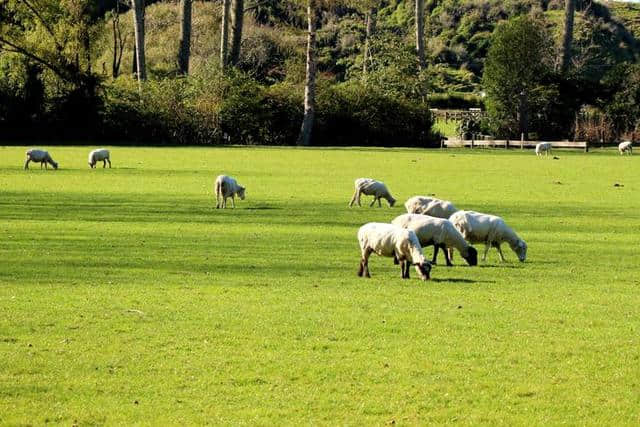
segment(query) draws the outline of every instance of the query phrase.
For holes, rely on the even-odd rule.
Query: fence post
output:
[[[509,149],[509,140],[507,137],[505,144],[505,149]]]
[[[589,152],[589,142],[587,141],[586,140],[585,145],[584,152],[587,153]]]
[[[524,133],[521,133],[521,142],[520,147],[522,151],[524,147]]]
[[[443,149],[444,147],[444,138],[441,138],[440,144],[440,148]]]
[[[474,136],[475,136],[472,132],[471,135],[471,147],[473,150],[474,146]]]

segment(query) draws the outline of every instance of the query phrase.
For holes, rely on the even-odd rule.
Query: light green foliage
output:
[[[547,424],[637,425],[640,402],[640,339],[637,212],[640,208],[637,156],[621,158],[614,152],[554,152],[561,160],[536,158],[531,151],[352,150],[123,148],[111,147],[113,168],[89,170],[85,162],[89,147],[49,148],[61,167],[58,171],[21,170],[25,147],[0,148],[0,362],[0,424],[198,424],[383,424],[477,423],[516,425]],[[455,202],[458,207],[500,214],[529,244],[528,262],[521,264],[506,247],[507,264],[500,263],[494,249],[485,264],[466,268],[456,253],[454,268],[434,267],[432,282],[399,279],[399,269],[387,258],[371,257],[371,280],[357,278],[359,252],[355,231],[368,221],[388,221],[403,212],[402,202],[411,195],[432,193]],[[400,203],[395,208],[347,208],[355,178],[368,175],[385,181]],[[219,172],[234,175],[247,189],[247,199],[234,210],[214,210],[212,182]]]

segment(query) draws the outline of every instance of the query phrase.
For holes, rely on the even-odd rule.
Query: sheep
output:
[[[226,201],[230,196],[232,200],[232,207],[235,208],[235,194],[243,201],[245,198],[245,187],[239,185],[235,179],[225,175],[221,175],[216,178],[214,187],[217,201],[216,208],[226,208]]]
[[[552,152],[552,143],[550,142],[541,142],[537,144],[535,150],[536,156],[541,156],[544,152],[546,156]]]
[[[447,219],[458,210],[450,201],[442,200],[435,198],[424,196],[413,196],[405,202],[405,207],[408,213],[413,214],[413,213],[427,215],[434,217]]]
[[[111,168],[110,155],[109,150],[102,148],[96,149],[90,152],[88,158],[88,163],[91,168],[95,168],[97,161],[103,161],[103,168],[105,168],[108,161],[110,169]]]
[[[618,146],[618,148],[620,155],[624,155],[622,154],[627,153],[632,156],[632,141],[622,141]]]
[[[468,242],[473,243],[485,243],[485,249],[482,261],[486,260],[487,253],[490,247],[494,246],[498,251],[501,261],[506,261],[500,247],[501,243],[506,241],[514,252],[516,253],[520,261],[524,262],[526,258],[527,244],[505,223],[503,219],[497,216],[479,213],[472,211],[465,211],[461,210],[451,216],[450,220]]]
[[[46,169],[48,169],[47,164],[51,164],[54,169],[58,169],[58,163],[54,161],[48,152],[44,150],[38,149],[31,149],[26,152],[26,161],[24,165],[24,170],[29,169],[28,166],[31,161],[35,162],[39,162],[42,169],[43,163]]]
[[[358,206],[361,206],[360,201],[361,194],[372,195],[375,197],[369,206],[372,207],[377,199],[380,208],[381,206],[380,198],[385,198],[388,202],[390,207],[393,207],[396,201],[392,196],[384,183],[370,178],[360,178],[355,180],[355,191],[348,207],[352,207],[354,202],[357,202]]]
[[[374,252],[380,256],[391,257],[400,262],[401,266],[401,276],[404,280],[409,278],[410,263],[414,265],[417,272],[420,276],[422,280],[430,280],[431,263],[425,259],[418,238],[414,232],[395,225],[382,223],[368,223],[359,228],[357,235],[361,250],[361,260],[357,276],[370,278],[368,263],[369,256]]]
[[[416,234],[422,247],[434,245],[434,254],[431,263],[436,264],[439,249],[443,250],[447,266],[452,266],[448,253],[448,249],[456,248],[471,267],[477,265],[477,253],[476,249],[468,244],[462,235],[453,225],[449,220],[418,214],[404,214],[395,218],[392,222],[392,224],[411,230]]]

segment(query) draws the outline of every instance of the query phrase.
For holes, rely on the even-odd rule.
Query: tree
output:
[[[509,133],[511,137],[516,133],[527,133],[529,128],[530,110],[531,105],[542,105],[541,99],[551,99],[553,90],[548,81],[552,71],[553,48],[551,39],[544,22],[529,16],[521,16],[498,25],[494,32],[485,64],[483,79],[489,116],[499,131]]]
[[[305,87],[304,96],[304,115],[299,135],[297,140],[296,145],[307,146],[311,144],[311,136],[315,113],[316,75],[317,64],[316,63],[316,40],[317,18],[317,5],[316,0],[307,0],[307,17],[308,23],[307,46]]]
[[[112,17],[111,21],[112,25],[113,46],[112,65],[112,76],[114,79],[118,77],[123,53],[127,37],[122,34],[120,23],[120,0],[117,0],[111,15]]]
[[[232,5],[232,14],[233,18],[232,29],[232,36],[229,61],[234,66],[238,64],[240,58],[242,37],[243,33],[244,7],[244,0],[233,0]]]
[[[567,73],[571,60],[571,53],[573,37],[574,20],[575,10],[575,0],[565,0],[565,11],[563,33],[563,39],[561,57],[561,68],[562,73]]]
[[[91,0],[43,0],[36,3],[29,0],[16,0],[3,4],[0,13],[2,24],[0,28],[0,47],[1,51],[17,53],[52,73],[66,84],[70,84],[73,88],[89,97],[94,97],[99,80],[92,70],[91,64],[92,40],[95,36],[93,8]]]
[[[228,52],[229,30],[230,18],[231,0],[223,0],[223,11],[221,21],[221,36],[220,57],[220,61],[222,68],[225,68],[228,63]]]
[[[190,49],[192,17],[192,0],[181,0],[180,4],[181,16],[181,33],[180,46],[178,56],[179,71],[183,74],[188,74],[189,70]]]
[[[145,0],[131,0],[132,4],[135,41],[135,58],[137,79],[138,79],[140,90],[142,86],[142,82],[146,80],[145,35]]]
[[[426,68],[425,54],[424,43],[424,0],[415,0],[415,17],[416,25],[415,23],[416,37],[416,49],[418,60],[419,69],[422,70]]]

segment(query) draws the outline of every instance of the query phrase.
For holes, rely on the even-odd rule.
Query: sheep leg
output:
[[[27,158],[25,163],[24,168],[25,170],[29,169],[28,166],[31,160],[30,158]]]
[[[432,260],[432,264],[437,264],[437,257],[439,249],[439,246],[436,244],[434,244],[434,252]]]
[[[220,208],[221,205],[220,200],[221,193],[220,189],[220,185],[217,181],[215,185],[216,201],[216,209]]]
[[[491,247],[491,242],[487,241],[486,243],[485,241],[485,248],[483,256],[482,261],[486,261],[486,257],[490,247]]]
[[[108,158],[105,160],[108,162],[109,166],[109,168],[113,167],[111,165],[110,159]]]
[[[504,257],[499,243],[497,243],[493,246],[495,246],[499,254],[500,258],[502,262],[505,262],[505,258]]]
[[[446,263],[447,266],[449,267],[453,266],[449,257],[449,254],[447,249],[445,245],[443,244],[442,243],[441,247],[445,257]]]
[[[232,208],[235,209],[235,195],[233,194],[231,195],[232,203]]]
[[[375,204],[376,198],[376,196],[374,196],[374,198],[372,202],[370,203],[369,207],[371,207]]]
[[[447,251],[450,262],[451,260],[452,262],[453,258],[454,253],[453,248],[448,248]]]
[[[379,207],[381,207],[381,199],[379,196],[377,199]]]
[[[370,278],[370,274],[368,266],[368,260],[372,252],[372,248],[367,248],[363,250],[361,263],[363,268],[363,273],[365,277]]]
[[[352,207],[354,203],[354,201],[355,203],[357,198],[358,200],[358,205],[360,204],[359,201],[358,194],[358,190],[356,189],[349,204],[349,207]]]
[[[103,168],[106,168],[106,159],[103,159]]]
[[[405,279],[410,279],[410,267],[411,265],[408,260],[404,260],[403,262],[402,260],[402,278]]]
[[[398,259],[395,253],[395,251],[392,251],[394,265],[398,265],[399,263]]]

